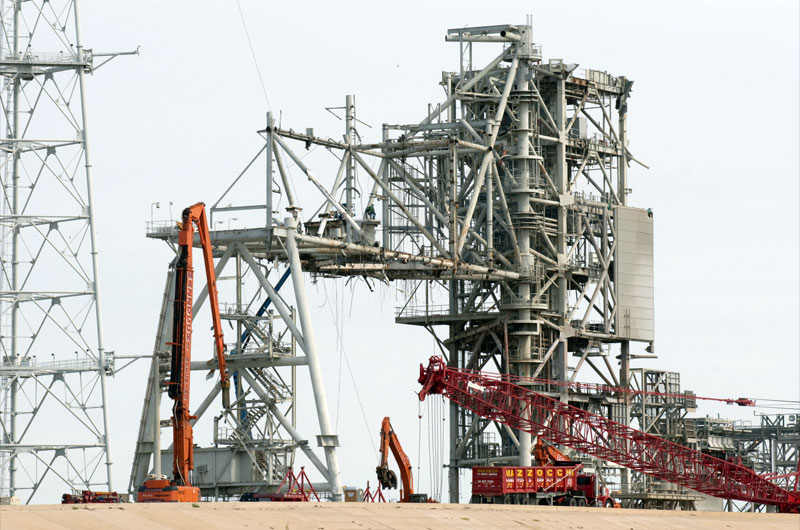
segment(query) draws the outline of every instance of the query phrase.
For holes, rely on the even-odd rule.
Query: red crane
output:
[[[562,444],[573,449],[682,486],[716,497],[777,506],[780,512],[800,512],[800,492],[786,490],[743,466],[713,457],[632,428],[514,384],[503,375],[480,373],[447,367],[441,358],[433,356],[426,367],[420,365],[420,401],[430,394],[440,394],[483,417],[541,437],[552,443]]]
[[[723,402],[730,405],[747,406],[756,406],[755,400],[746,397],[734,398],[722,398],[698,396],[693,394],[673,393],[669,393],[645,390],[628,389],[601,384],[566,381],[510,375],[505,375],[508,381],[524,384],[545,385],[550,385],[569,388],[578,391],[605,393],[645,395],[675,398],[680,399],[701,400]]]
[[[192,486],[190,480],[190,472],[193,468],[193,436],[191,420],[196,418],[189,413],[193,290],[192,250],[195,224],[202,248],[208,288],[209,305],[211,309],[216,352],[223,394],[223,406],[228,407],[230,382],[225,363],[223,336],[221,324],[211,241],[204,203],[198,203],[183,210],[178,239],[180,254],[176,265],[173,316],[173,331],[170,381],[168,385],[168,396],[174,400],[172,421],[173,433],[173,480],[166,480],[159,477],[146,481],[138,490],[137,502],[196,502],[200,500],[199,488]]]

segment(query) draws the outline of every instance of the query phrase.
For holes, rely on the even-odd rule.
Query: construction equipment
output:
[[[377,477],[381,488],[395,489],[398,484],[396,473],[388,468],[388,453],[390,449],[399,467],[402,484],[400,492],[400,502],[411,502],[422,503],[429,502],[426,494],[414,494],[412,469],[409,459],[403,450],[398,438],[393,429],[389,417],[385,417],[382,422],[380,434],[381,438],[380,445],[381,462],[376,468]]]
[[[594,473],[580,473],[583,467],[583,463],[572,461],[556,448],[539,437],[534,448],[534,456],[537,466],[472,467],[472,495],[470,503],[485,504],[530,504],[580,506],[615,507],[621,506],[610,495],[608,488],[602,485]]]
[[[780,512],[800,513],[800,491],[789,491],[736,462],[722,460],[643,432],[535,392],[511,382],[504,375],[454,369],[446,366],[442,358],[433,356],[426,367],[420,366],[419,382],[423,387],[419,394],[420,401],[430,394],[440,394],[483,417],[532,434],[592,456],[616,463],[639,472],[715,497],[776,506]]]
[[[534,447],[534,458],[539,466],[557,465],[564,462],[570,462],[570,459],[555,447],[551,444],[547,443],[540,437],[539,437]]]
[[[756,406],[755,400],[746,397],[732,398],[725,398],[698,396],[691,393],[673,393],[615,387],[603,384],[567,381],[563,381],[541,378],[536,378],[507,375],[507,378],[510,382],[519,381],[529,384],[555,386],[569,389],[574,392],[624,394],[665,397],[679,399],[700,400],[722,402],[731,405],[736,405],[745,407],[752,407]]]
[[[117,492],[95,492],[87,490],[78,491],[76,490],[71,494],[66,493],[62,495],[61,504],[86,504],[109,503],[120,503],[125,502]]]
[[[580,462],[559,462],[560,465],[532,466],[472,467],[472,496],[470,502],[478,504],[527,504],[613,507],[620,507],[609,494],[607,488],[600,488],[595,474],[579,473],[583,466]]]
[[[189,413],[193,295],[193,278],[192,255],[194,236],[194,225],[196,225],[202,249],[207,281],[209,304],[211,309],[216,353],[222,391],[223,406],[229,407],[229,377],[226,370],[223,339],[211,242],[204,203],[198,203],[183,210],[178,237],[179,257],[175,269],[175,293],[173,311],[173,332],[170,380],[168,384],[168,396],[174,400],[172,421],[173,433],[173,477],[170,481],[164,477],[153,477],[138,489],[137,502],[196,502],[200,500],[200,489],[191,485],[190,473],[193,469],[193,437],[191,420],[197,419]]]
[[[376,468],[376,472],[379,484],[385,489],[392,489],[397,488],[398,484],[397,477],[394,471],[390,470],[388,466],[388,453],[390,449],[394,456],[400,470],[402,485],[400,492],[400,502],[409,502],[410,496],[414,493],[412,468],[409,459],[403,450],[398,438],[393,429],[389,417],[385,417],[382,422],[380,434],[380,452],[381,458],[380,463]]]

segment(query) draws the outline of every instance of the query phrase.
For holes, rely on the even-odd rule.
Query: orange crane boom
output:
[[[173,480],[164,480],[159,477],[149,480],[138,490],[137,502],[195,502],[200,500],[200,489],[191,485],[190,473],[193,469],[193,436],[191,420],[197,419],[189,413],[190,393],[191,347],[193,296],[193,277],[192,252],[195,224],[200,239],[207,279],[209,303],[211,309],[216,353],[220,375],[220,382],[223,392],[223,406],[229,406],[229,396],[230,380],[226,370],[224,348],[212,247],[204,203],[198,203],[183,210],[178,237],[179,257],[176,265],[173,316],[171,370],[168,392],[169,397],[174,400],[172,421],[173,433]]]
[[[392,489],[397,487],[397,478],[394,472],[388,468],[388,453],[390,449],[396,460],[400,470],[402,485],[400,502],[409,502],[412,495],[414,494],[412,468],[409,459],[403,450],[398,438],[394,432],[389,417],[385,417],[382,422],[380,434],[381,437],[380,448],[381,459],[380,464],[376,469],[378,481],[383,488],[388,488]]]

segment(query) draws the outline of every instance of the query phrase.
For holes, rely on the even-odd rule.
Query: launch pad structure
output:
[[[278,127],[271,112],[262,131],[263,146],[210,209],[212,219],[249,215],[262,219],[252,228],[213,230],[218,275],[232,274],[235,299],[225,303],[222,315],[236,325],[235,340],[227,344],[236,395],[231,406],[214,417],[214,446],[197,450],[194,482],[205,497],[226,498],[244,492],[277,487],[300,448],[327,482],[320,487],[338,500],[342,489],[336,454],[338,439],[331,426],[303,276],[409,281],[408,296],[395,315],[397,323],[425,327],[434,337],[449,366],[572,383],[582,374],[610,385],[672,396],[578,391],[562,384],[528,383],[533,389],[650,433],[697,448],[744,456],[761,472],[796,469],[800,423],[790,416],[762,417],[762,425],[745,429],[730,423],[688,419],[696,404],[692,393],[681,389],[679,373],[631,367],[632,360],[655,357],[653,282],[653,211],[630,205],[629,169],[641,164],[629,149],[627,118],[632,80],[555,59],[544,60],[529,19],[526,24],[448,29],[446,40],[459,48],[456,70],[443,72],[440,82],[447,96],[416,123],[383,125],[381,141],[364,142],[357,130],[355,96],[346,96],[341,140]],[[449,405],[448,499],[459,502],[459,469],[488,464],[531,465],[531,435],[475,417],[470,411]],[[170,452],[160,449],[160,395],[164,388],[171,274],[167,280],[131,479],[131,489],[170,463]],[[704,496],[597,460],[584,462],[620,490],[619,496],[629,506],[691,509]],[[299,369],[310,374],[319,427],[315,452],[310,436],[297,430],[295,390]],[[259,177],[261,189],[246,188],[250,203],[229,204],[260,156],[265,158],[266,174]],[[309,168],[299,150],[314,146],[328,150],[336,159],[324,173]],[[178,231],[169,223],[152,223],[147,236],[174,244]],[[497,54],[487,64],[473,64],[473,47],[492,46]],[[205,397],[195,415],[209,414],[219,385]],[[280,295],[290,275],[296,308]],[[256,291],[244,289],[244,278],[255,278]],[[212,364],[198,361],[192,369],[207,371]],[[434,290],[446,297],[447,303],[435,304]],[[295,177],[308,182],[301,197]],[[194,308],[195,315],[206,298],[201,294]]]
[[[458,47],[458,64],[439,79],[447,95],[418,122],[383,125],[380,142],[364,143],[357,129],[355,96],[346,96],[343,139],[323,138],[277,126],[271,112],[261,134],[265,143],[210,210],[217,271],[234,279],[221,313],[236,331],[227,345],[234,397],[229,407],[215,410],[220,385],[211,388],[194,414],[213,428],[213,446],[196,448],[193,482],[208,499],[277,487],[300,449],[323,478],[322,488],[335,500],[341,499],[342,487],[336,450],[339,440],[331,422],[303,273],[334,278],[358,277],[411,283],[407,298],[395,314],[398,323],[425,327],[453,366],[570,383],[589,373],[611,386],[686,395],[679,398],[578,391],[557,384],[531,383],[535,390],[675,441],[750,458],[757,470],[779,474],[797,468],[800,421],[791,415],[763,416],[761,425],[744,430],[729,422],[687,418],[695,399],[680,388],[679,373],[632,368],[632,360],[654,357],[653,213],[629,204],[628,169],[641,164],[628,148],[627,116],[632,80],[553,59],[545,61],[529,20],[524,24],[451,29],[445,39]],[[0,492],[32,499],[47,479],[75,488],[112,488],[106,377],[115,373],[115,357],[104,349],[83,77],[97,69],[94,58],[121,55],[95,53],[81,45],[77,1],[0,2],[3,19],[0,65],[4,86],[1,322],[2,374],[0,381]],[[478,464],[530,464],[531,435],[483,420],[453,404],[449,410],[449,501],[459,501],[459,470]],[[167,373],[174,262],[167,275],[129,486],[131,492],[151,474],[160,475],[172,458],[168,447],[161,448],[162,394]],[[700,496],[600,462],[585,462],[622,489],[621,497],[632,506],[691,508]],[[314,436],[298,431],[296,381],[308,372],[320,431]],[[298,152],[316,145],[334,154],[333,170],[315,173]],[[226,206],[261,156],[267,167],[256,188],[246,188],[250,201]],[[62,430],[75,436],[53,445],[44,436],[53,413],[71,419]],[[147,236],[174,244],[178,233],[173,223],[150,223]],[[218,229],[213,219],[234,215],[260,220],[247,229]],[[473,64],[474,46],[495,48],[494,58],[484,64]],[[292,178],[299,174],[311,192],[300,195]],[[197,359],[191,369],[206,372],[215,365]],[[208,296],[201,291],[193,308],[196,315]],[[287,289],[293,290],[294,308],[283,298]],[[446,297],[447,303],[434,303],[433,291]],[[68,400],[53,391],[63,386]]]

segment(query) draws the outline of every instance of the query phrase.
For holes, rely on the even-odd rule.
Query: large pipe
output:
[[[521,278],[518,272],[489,269],[488,267],[460,262],[457,264],[451,259],[412,254],[375,247],[369,247],[364,245],[350,244],[341,241],[304,235],[299,233],[294,235],[296,240],[317,247],[325,247],[339,249],[346,252],[350,251],[354,253],[368,254],[386,259],[396,259],[409,262],[417,262],[437,266],[446,267],[455,270],[471,272],[504,279],[515,280]]]
[[[328,471],[328,480],[331,485],[332,497],[334,501],[342,501],[343,490],[336,451],[338,443],[330,421],[327,402],[313,327],[302,271],[302,267],[295,238],[296,220],[288,217],[284,222],[290,230],[286,239],[288,257],[292,271],[292,280],[294,287],[297,310],[301,325],[306,346],[304,350],[309,361],[308,366],[318,417],[321,434],[320,440],[325,452]]]

